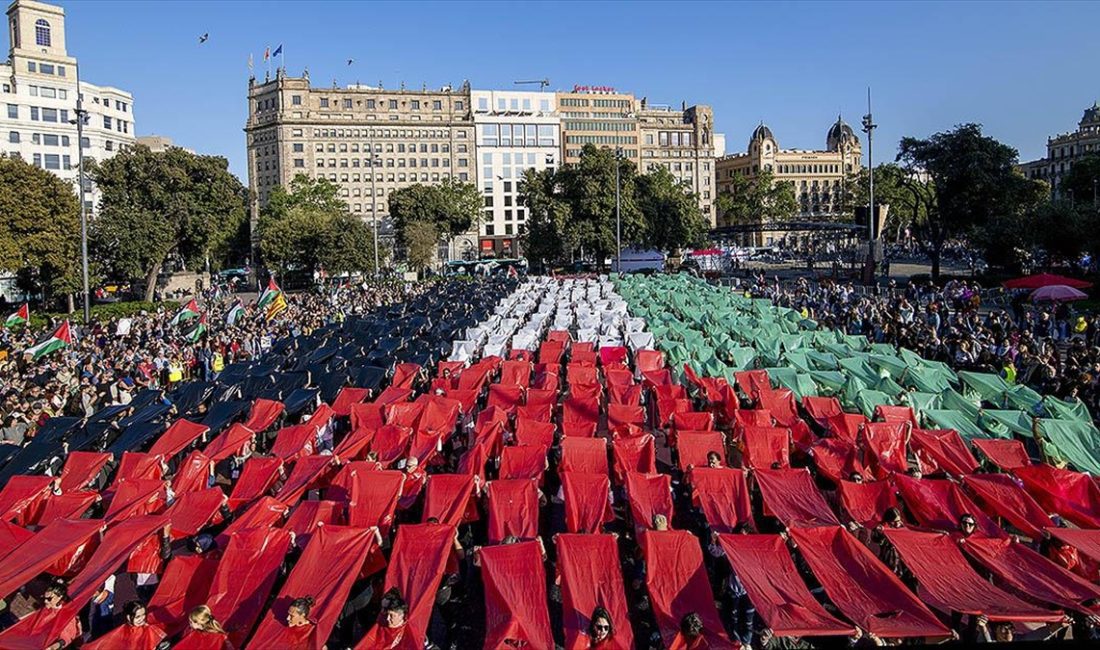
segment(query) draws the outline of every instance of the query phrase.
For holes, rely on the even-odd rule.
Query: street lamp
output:
[[[375,269],[374,274],[376,278],[380,277],[378,229],[376,179],[375,166],[381,166],[381,158],[376,156],[373,146],[373,139],[367,144],[370,148],[371,200],[371,213],[373,225],[373,237],[374,259]]]
[[[76,71],[77,83],[77,97],[75,113],[75,119],[68,122],[77,126],[78,174],[80,209],[81,232],[82,278],[83,300],[83,314],[85,326],[90,322],[90,301],[88,251],[86,197],[85,178],[83,160],[83,127],[88,119],[88,114],[82,104],[82,94],[80,88],[79,67]]]
[[[878,127],[873,121],[871,106],[871,91],[868,87],[868,113],[862,118],[862,131],[867,134],[868,150],[869,194],[868,233],[868,244],[867,275],[866,280],[868,284],[873,283],[875,266],[874,252],[875,230],[874,189],[873,176],[873,130]]]
[[[621,176],[620,169],[624,150],[619,146],[615,151],[615,167],[616,181],[615,192],[616,240],[616,272],[622,274],[621,257]]]

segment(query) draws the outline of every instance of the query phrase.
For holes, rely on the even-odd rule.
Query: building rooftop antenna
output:
[[[540,80],[524,80],[514,81],[514,85],[518,85],[539,84],[541,91],[545,90],[550,84],[549,78],[545,78]]]

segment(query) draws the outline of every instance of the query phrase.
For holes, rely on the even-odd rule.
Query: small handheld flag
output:
[[[29,304],[27,302],[7,318],[4,324],[5,328],[11,328],[18,325],[26,325],[30,319]]]
[[[282,293],[280,288],[276,283],[274,279],[270,277],[268,285],[261,295],[258,301],[258,308],[264,308],[272,302],[276,297]]]
[[[204,313],[199,319],[197,323],[188,329],[183,335],[186,340],[191,343],[197,343],[207,331],[207,323],[206,316]]]
[[[33,346],[24,350],[23,354],[31,356],[34,362],[49,354],[55,351],[71,346],[71,341],[70,326],[68,321],[64,321],[50,336]]]
[[[190,320],[199,316],[199,308],[195,299],[191,299],[175,316],[169,323],[174,326],[186,321]]]
[[[234,302],[232,306],[229,309],[226,315],[226,324],[233,327],[244,315],[244,308],[239,300]]]
[[[269,321],[288,309],[288,304],[282,292],[280,291],[271,302],[267,308],[265,319]]]

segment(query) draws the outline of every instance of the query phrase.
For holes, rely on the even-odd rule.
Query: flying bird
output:
[[[209,36],[208,32],[203,34],[203,35],[199,37],[199,42],[200,44],[204,43],[208,40]]]
[[[347,65],[349,66],[353,64],[354,60],[355,59],[348,59],[347,61]]]

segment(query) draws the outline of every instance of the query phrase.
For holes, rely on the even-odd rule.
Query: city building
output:
[[[781,149],[771,129],[762,123],[751,134],[746,152],[721,157],[715,162],[717,194],[731,191],[732,179],[737,175],[753,178],[763,170],[773,172],[775,181],[792,181],[800,209],[795,218],[802,220],[830,219],[851,212],[852,206],[844,205],[844,186],[850,181],[856,181],[862,168],[862,156],[860,140],[851,127],[839,118],[827,131],[825,150]],[[730,226],[719,212],[717,220],[719,226]]]
[[[1020,164],[1020,171],[1029,178],[1043,180],[1050,184],[1054,196],[1061,197],[1059,187],[1063,176],[1069,171],[1076,160],[1089,154],[1100,154],[1100,102],[1095,102],[1091,107],[1086,108],[1076,131],[1048,137],[1046,158]]]
[[[135,142],[135,126],[132,94],[113,87],[94,85],[80,79],[78,61],[66,49],[64,10],[60,7],[28,0],[14,0],[7,9],[10,45],[9,60],[0,66],[0,151],[48,170],[77,187],[79,157],[81,149],[85,158],[104,160]],[[75,123],[78,95],[88,116],[83,131],[83,142],[79,142]],[[98,201],[97,193],[89,180],[85,206],[94,211]]]
[[[520,180],[527,169],[555,169],[560,165],[561,149],[561,123],[556,108],[556,95],[551,92],[473,90],[471,96],[476,134],[477,184],[484,197],[484,218],[479,226],[478,250],[474,256],[513,257],[519,254],[518,238],[524,231],[528,214],[519,192]]]
[[[640,167],[639,131],[634,98],[633,94],[616,92],[614,88],[603,86],[575,86],[571,92],[557,92],[557,103],[562,123],[562,159],[565,164],[577,164],[584,145],[592,144],[600,148],[621,149],[622,155]]]
[[[140,136],[136,138],[135,144],[147,147],[154,153],[163,152],[170,148],[175,147],[181,148],[185,151],[194,154],[193,150],[183,147],[178,147],[170,137],[158,135],[148,135],[146,136]]]

